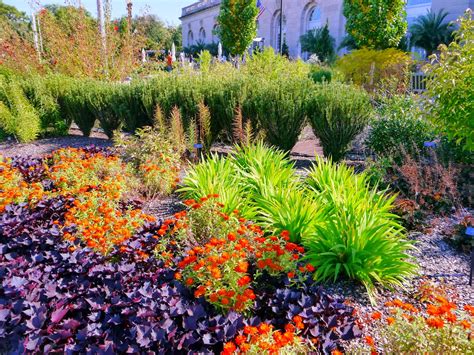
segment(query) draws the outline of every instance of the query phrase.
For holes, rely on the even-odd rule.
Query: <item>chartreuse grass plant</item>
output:
[[[372,300],[375,293],[375,283],[388,287],[395,285],[400,286],[417,268],[411,261],[407,251],[414,246],[404,238],[404,229],[399,222],[397,216],[391,212],[395,198],[368,186],[368,177],[364,174],[356,175],[353,170],[343,165],[338,165],[318,158],[317,165],[310,170],[306,183],[313,192],[318,205],[320,214],[313,233],[301,241],[307,250],[306,257],[316,268],[315,279],[319,281],[337,280],[344,277],[360,281],[366,288]]]
[[[187,199],[199,199],[204,196],[216,194],[219,195],[219,200],[224,206],[223,212],[230,213],[237,209],[243,216],[249,218],[253,217],[253,209],[250,204],[246,203],[245,194],[242,188],[237,175],[234,163],[229,159],[222,158],[217,155],[211,155],[207,160],[193,167],[188,171],[186,176],[183,181],[183,185],[178,191]]]

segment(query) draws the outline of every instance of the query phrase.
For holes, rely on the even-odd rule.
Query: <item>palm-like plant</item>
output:
[[[433,54],[441,44],[449,44],[452,39],[452,34],[454,29],[452,23],[446,22],[445,19],[447,17],[448,13],[442,10],[437,13],[430,11],[425,15],[421,16],[416,19],[415,23],[411,26],[410,31],[412,33],[413,45],[417,46],[426,50],[428,56],[429,55]]]

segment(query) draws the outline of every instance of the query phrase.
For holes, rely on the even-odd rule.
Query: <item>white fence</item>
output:
[[[413,72],[415,73],[411,73],[410,84],[410,90],[415,93],[422,93],[426,91],[426,81],[427,77],[425,73],[421,72]]]

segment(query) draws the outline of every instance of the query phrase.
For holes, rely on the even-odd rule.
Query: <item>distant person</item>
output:
[[[170,52],[166,58],[167,64],[167,71],[170,72],[173,70],[173,59],[171,54]]]

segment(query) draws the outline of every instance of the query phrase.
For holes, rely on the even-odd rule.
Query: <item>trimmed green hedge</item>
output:
[[[108,136],[112,137],[113,131],[118,129],[133,132],[138,128],[152,124],[155,110],[158,105],[168,120],[174,107],[180,110],[185,128],[198,117],[198,103],[203,102],[209,109],[211,117],[211,135],[213,141],[219,138],[229,140],[232,136],[236,111],[239,106],[242,110],[244,120],[250,120],[253,130],[260,137],[265,137],[266,142],[288,152],[294,146],[308,117],[315,117],[314,106],[309,106],[308,101],[314,101],[314,92],[327,91],[327,95],[317,95],[325,98],[325,104],[333,96],[336,101],[342,99],[337,95],[333,95],[333,84],[322,85],[313,82],[297,64],[291,69],[280,68],[281,75],[268,74],[246,70],[236,70],[232,68],[213,71],[207,73],[179,71],[171,73],[162,73],[151,79],[134,81],[130,84],[98,81],[87,79],[74,79],[57,75],[22,79],[21,84],[27,96],[40,114],[43,125],[56,134],[64,134],[73,121],[87,137],[97,122]]]

